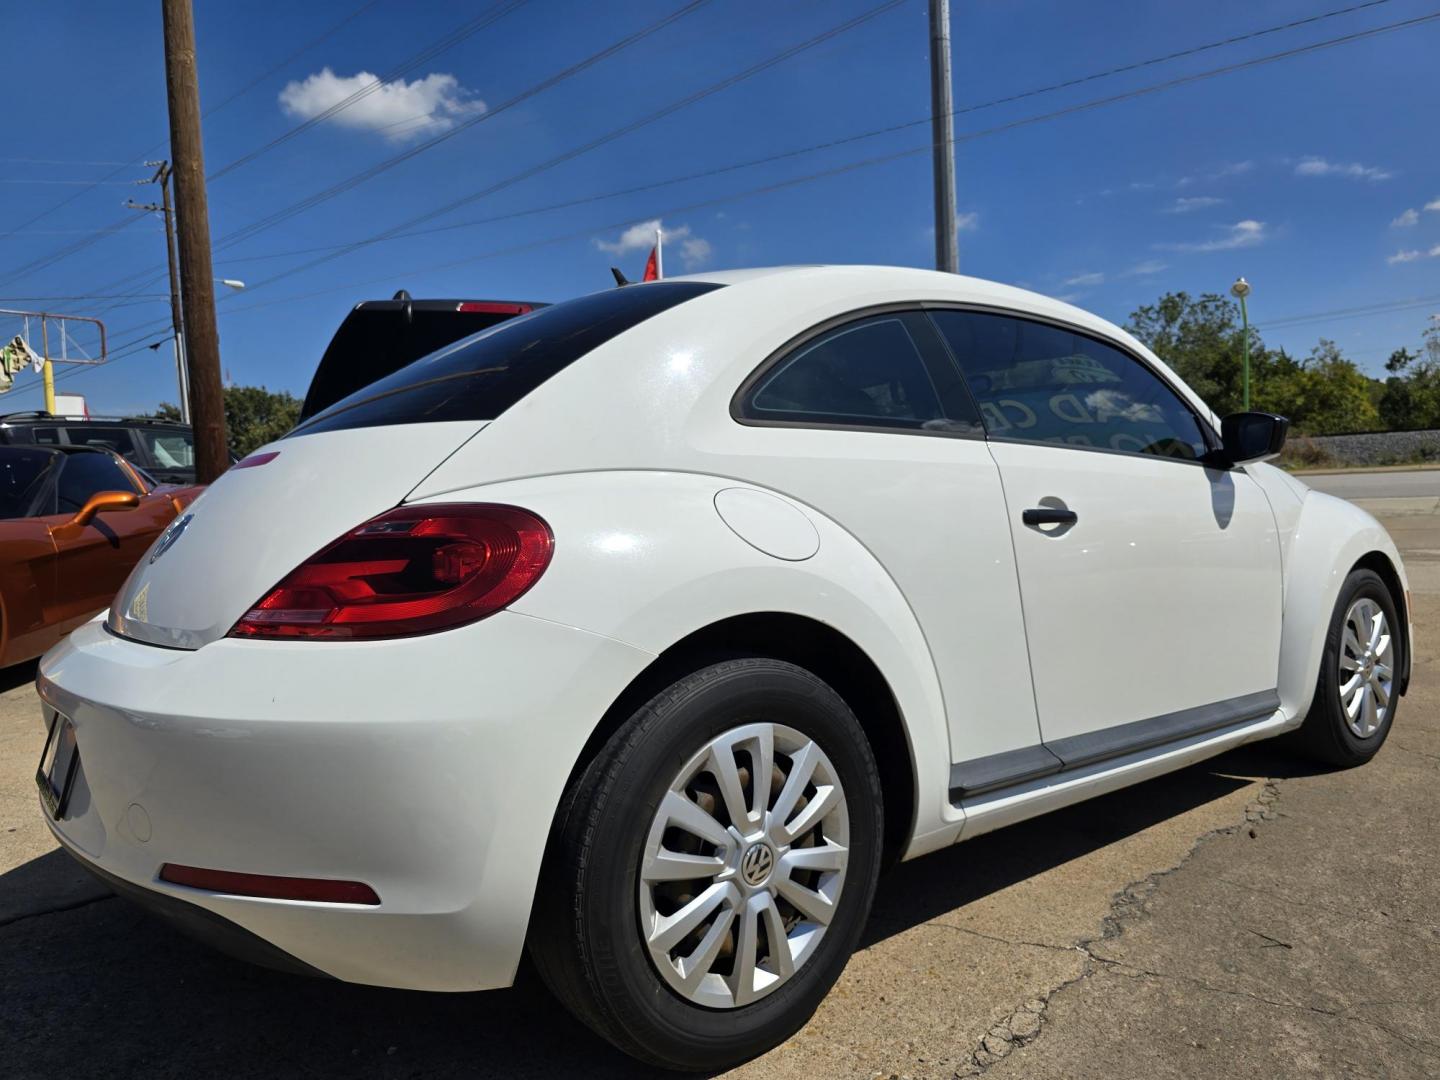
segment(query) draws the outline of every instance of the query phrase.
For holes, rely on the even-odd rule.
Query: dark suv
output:
[[[55,416],[43,411],[0,414],[0,445],[27,444],[100,447],[114,451],[161,483],[187,485],[195,483],[193,434],[190,426],[176,422],[151,418],[127,418],[107,419]]]
[[[359,389],[389,375],[423,356],[495,325],[546,305],[537,302],[478,300],[414,300],[403,289],[391,300],[359,302],[347,315],[326,350],[313,377],[299,416],[302,422]]]

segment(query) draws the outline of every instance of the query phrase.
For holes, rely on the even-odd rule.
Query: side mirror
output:
[[[91,495],[79,511],[70,520],[51,529],[52,534],[61,539],[74,537],[100,513],[131,510],[136,509],[139,505],[140,499],[138,493],[115,490],[97,492]]]
[[[1284,445],[1289,426],[1289,420],[1279,415],[1261,412],[1241,412],[1224,417],[1221,423],[1222,455],[1228,465],[1238,465],[1272,458],[1280,453]]]

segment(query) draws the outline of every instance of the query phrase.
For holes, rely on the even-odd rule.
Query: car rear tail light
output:
[[[277,876],[216,870],[166,863],[160,869],[159,878],[168,883],[220,893],[273,899],[339,903],[375,906],[381,902],[372,887],[362,882]]]
[[[535,583],[550,561],[554,540],[548,525],[534,514],[515,507],[488,503],[402,506],[367,521],[313,555],[259,600],[229,632],[233,637],[351,639],[394,638],[437,631],[472,622],[505,608]]]

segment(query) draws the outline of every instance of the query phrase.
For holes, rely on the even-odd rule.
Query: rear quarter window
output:
[[[594,349],[652,316],[722,286],[699,282],[657,282],[611,290],[556,304],[514,319],[423,358],[341,400],[295,430],[290,437],[337,430],[413,423],[494,419],[548,379]]]

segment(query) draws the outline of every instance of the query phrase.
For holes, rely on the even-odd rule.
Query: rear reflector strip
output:
[[[379,897],[369,885],[361,882],[276,876],[206,869],[167,863],[162,865],[159,875],[160,879],[169,883],[214,892],[271,899],[337,903],[374,906],[380,903]]]

